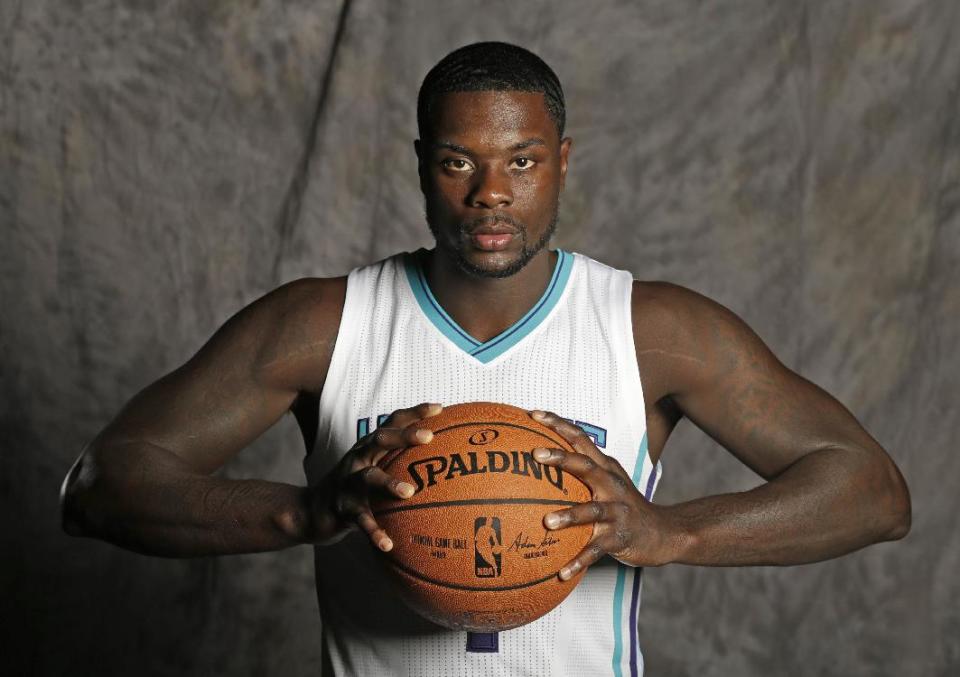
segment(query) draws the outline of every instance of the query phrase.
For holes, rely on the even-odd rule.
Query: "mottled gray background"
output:
[[[530,47],[552,64],[566,86],[573,153],[558,243],[648,278],[672,280],[711,295],[744,317],[786,363],[837,395],[893,454],[913,491],[914,527],[906,541],[872,547],[837,561],[795,568],[696,569],[677,565],[647,572],[640,630],[650,675],[960,675],[960,543],[957,519],[960,292],[956,268],[960,261],[960,4],[953,0],[537,2],[120,1],[4,0],[0,6],[0,420],[1,672],[38,675],[314,675],[319,668],[318,623],[309,550],[185,561],[146,558],[59,532],[57,500],[60,481],[79,450],[135,391],[185,361],[230,314],[276,285],[302,275],[330,276],[392,253],[428,244],[412,149],[416,89],[429,66],[451,49],[477,39],[505,39]],[[686,423],[667,446],[660,503],[750,487],[760,480]],[[302,446],[292,417],[286,417],[224,472],[301,483]]]

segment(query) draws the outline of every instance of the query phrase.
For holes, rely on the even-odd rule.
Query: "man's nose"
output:
[[[476,182],[468,197],[468,202],[471,207],[482,209],[496,209],[510,206],[513,201],[513,195],[510,177],[507,173],[493,168],[486,168],[476,174]]]

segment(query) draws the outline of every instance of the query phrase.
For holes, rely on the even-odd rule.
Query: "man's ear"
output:
[[[426,160],[424,156],[424,145],[420,139],[414,139],[414,145],[415,153],[417,157],[417,167],[421,190],[425,195],[426,177]]]
[[[566,137],[561,141],[560,148],[560,185],[562,191],[565,185],[565,179],[567,171],[569,155],[573,141],[571,137]]]

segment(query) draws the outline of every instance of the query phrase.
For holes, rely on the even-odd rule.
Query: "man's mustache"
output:
[[[479,217],[460,223],[460,229],[462,233],[468,234],[483,226],[491,226],[497,224],[507,224],[513,227],[521,233],[526,233],[526,226],[512,217],[506,214],[496,214]]]

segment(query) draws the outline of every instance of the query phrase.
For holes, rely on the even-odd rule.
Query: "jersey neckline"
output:
[[[557,248],[558,257],[550,280],[542,296],[522,317],[504,331],[485,342],[480,342],[465,331],[443,308],[435,297],[427,282],[422,263],[427,250],[422,248],[414,252],[405,253],[403,263],[409,286],[423,314],[445,338],[465,353],[485,364],[495,359],[516,345],[543,323],[563,295],[573,267],[573,254]]]

